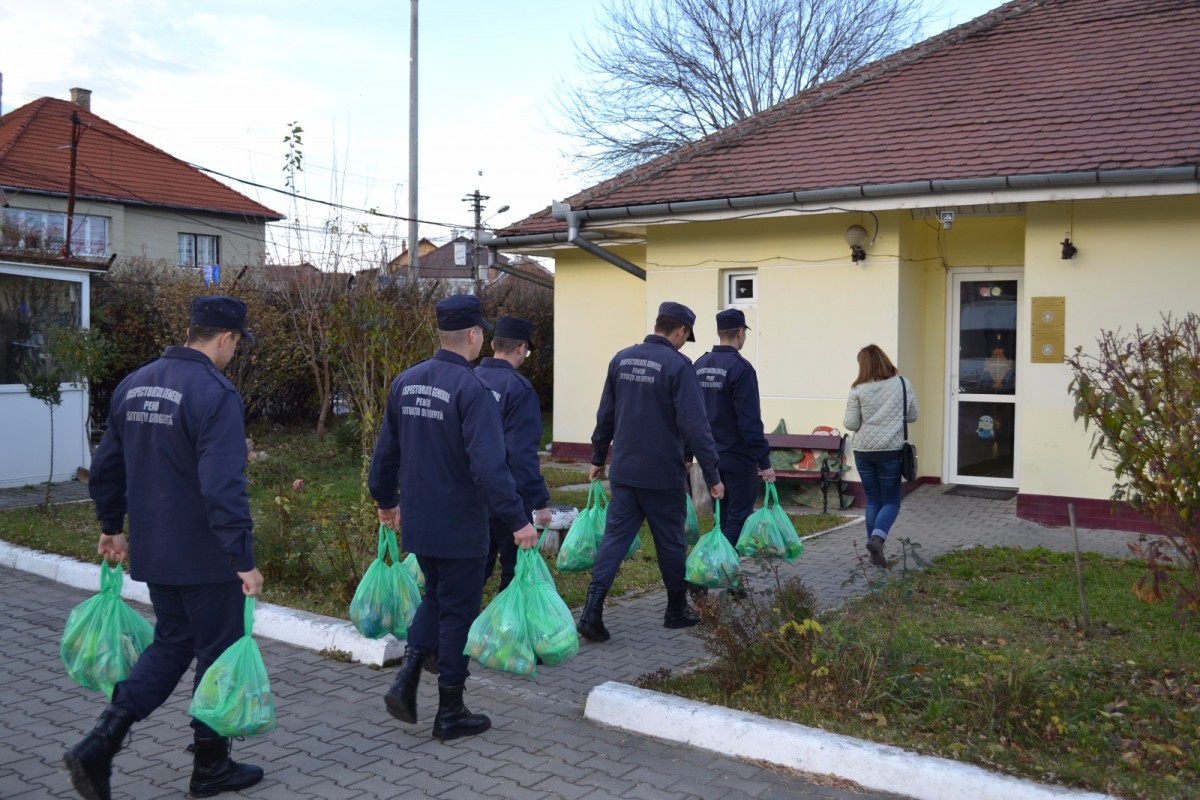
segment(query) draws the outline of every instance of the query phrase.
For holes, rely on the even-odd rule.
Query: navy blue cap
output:
[[[529,350],[533,349],[532,336],[533,325],[531,321],[523,318],[510,316],[502,316],[496,319],[495,328],[495,337],[525,342]]]
[[[198,296],[192,299],[190,315],[191,325],[198,326],[239,331],[246,343],[254,343],[254,338],[245,327],[246,306],[242,301],[226,296]]]
[[[722,331],[735,330],[744,328],[749,329],[746,323],[744,313],[738,309],[727,309],[716,314],[717,331]]]
[[[687,341],[692,342],[696,341],[694,334],[695,321],[696,317],[693,311],[685,305],[671,301],[666,301],[660,304],[658,311],[658,316],[665,316],[683,323],[688,326],[689,330]]]
[[[461,294],[449,297],[438,303],[436,307],[437,325],[438,329],[444,331],[452,331],[463,330],[478,326],[488,331],[492,330],[493,326],[483,319],[479,297],[473,295]]]

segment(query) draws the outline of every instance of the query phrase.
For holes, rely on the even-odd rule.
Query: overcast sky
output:
[[[92,89],[92,111],[182,160],[283,191],[286,135],[292,120],[303,126],[303,170],[296,182],[300,194],[407,217],[409,2],[348,0],[332,3],[232,0],[11,0],[0,5],[0,67],[4,113],[44,95],[68,100],[71,86]],[[509,204],[511,211],[491,217],[491,225],[509,224],[591,183],[573,175],[559,153],[571,144],[556,133],[552,100],[557,85],[575,74],[575,44],[595,25],[603,0],[428,0],[420,4],[419,218],[470,228],[473,211],[462,198],[477,189],[488,196],[484,217]],[[227,180],[230,185],[310,229],[320,227],[331,213],[316,207],[293,208],[291,197]],[[930,35],[997,7],[1002,0],[940,0],[941,11]],[[344,246],[362,253],[377,247],[382,233],[394,255],[408,225],[368,218],[371,236]],[[423,223],[419,235],[444,241],[452,229]],[[359,220],[350,214],[341,225]]]

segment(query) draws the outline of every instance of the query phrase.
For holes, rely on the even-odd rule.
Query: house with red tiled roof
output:
[[[487,249],[474,247],[473,239],[458,234],[445,244],[418,251],[419,278],[423,281],[440,281],[451,291],[474,291],[477,279],[489,285],[516,273],[535,282],[553,288],[553,274],[531,258],[523,257],[512,259],[502,254],[496,254],[490,261]],[[394,280],[407,281],[411,273],[406,252],[389,263],[389,273]],[[422,246],[429,240],[422,240]]]
[[[90,280],[118,256],[204,271],[209,278],[264,261],[266,223],[283,217],[91,112],[89,90],[72,89],[72,102],[43,97],[0,117],[0,421],[0,486],[18,486],[47,480],[51,459],[59,481],[91,463],[87,434],[88,400],[84,385],[62,384],[62,406],[55,411],[53,437],[46,407],[26,393],[22,378],[27,369],[50,363],[49,338],[57,330],[90,326]],[[54,445],[53,460],[47,443]]]
[[[1073,419],[1065,354],[1094,348],[1102,330],[1155,327],[1163,313],[1194,311],[1200,283],[1200,4],[1192,0],[1013,0],[988,14],[826,83],[713,135],[593,186],[485,239],[488,247],[555,257],[556,347],[572,357],[555,359],[554,452],[589,456],[592,419],[610,356],[651,330],[659,302],[685,302],[697,312],[696,339],[683,351],[694,359],[716,342],[714,313],[733,306],[744,310],[751,330],[744,353],[757,367],[767,430],[783,420],[792,434],[841,423],[859,349],[871,342],[882,347],[917,388],[922,416],[908,431],[920,452],[920,480],[1015,491],[1019,516],[1062,525],[1073,502],[1082,527],[1145,526],[1108,502],[1113,477],[1091,458],[1088,433]]]

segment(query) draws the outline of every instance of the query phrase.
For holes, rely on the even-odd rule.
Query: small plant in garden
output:
[[[1116,479],[1111,494],[1114,504],[1123,502],[1155,523],[1165,536],[1142,539],[1130,548],[1148,564],[1149,572],[1135,583],[1134,591],[1141,600],[1156,601],[1174,593],[1179,612],[1194,616],[1200,612],[1200,413],[1200,317],[1191,312],[1180,320],[1164,314],[1160,327],[1146,331],[1139,327],[1127,335],[1117,331],[1101,331],[1098,355],[1086,355],[1080,347],[1067,361],[1073,373],[1069,389],[1075,400],[1074,417],[1093,431],[1092,456],[1101,455]],[[1177,560],[1188,569],[1190,583],[1181,583],[1167,567]]]

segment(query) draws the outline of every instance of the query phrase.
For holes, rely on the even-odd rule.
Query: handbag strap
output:
[[[902,411],[903,433],[903,438],[906,444],[908,439],[907,418],[907,399],[906,382],[902,375],[898,378],[900,378],[902,386],[902,395],[903,401]]]

